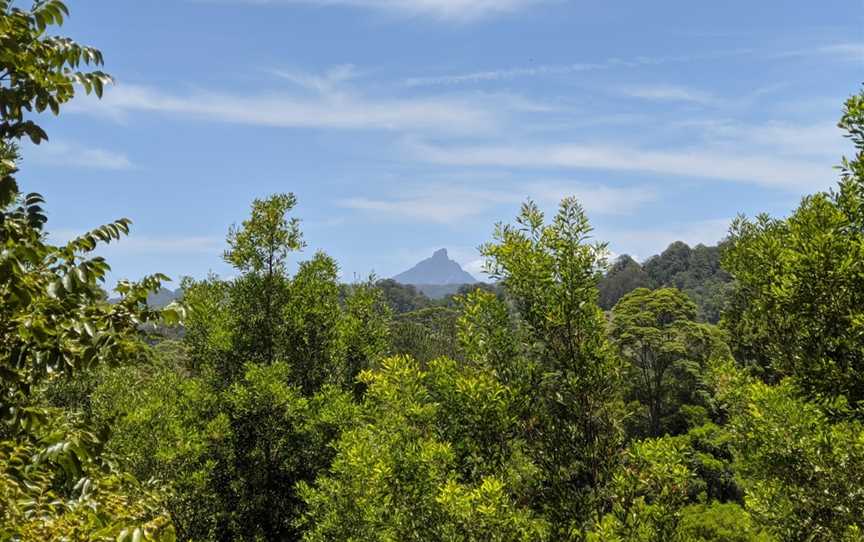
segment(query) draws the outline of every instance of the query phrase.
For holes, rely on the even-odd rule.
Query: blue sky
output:
[[[52,141],[25,149],[21,178],[24,188],[46,195],[54,236],[62,239],[123,215],[134,220],[133,235],[106,251],[117,277],[136,278],[156,270],[174,276],[232,272],[220,259],[228,226],[245,218],[251,200],[275,192],[295,192],[308,246],[301,260],[320,248],[337,259],[346,278],[394,275],[443,246],[471,272],[480,268],[476,246],[489,239],[494,222],[511,220],[528,196],[551,212],[564,194],[580,197],[600,238],[615,252],[647,257],[674,241],[716,243],[736,213],[788,213],[804,194],[831,187],[846,143],[835,126],[843,100],[864,82],[864,3],[860,0],[663,1],[485,0],[69,0],[72,15],[62,32],[104,50],[107,70],[118,80],[102,101],[79,97],[59,119],[43,118]]]

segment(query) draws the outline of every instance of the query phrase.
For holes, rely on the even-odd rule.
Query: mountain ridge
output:
[[[478,283],[477,279],[467,272],[455,261],[449,258],[446,247],[434,252],[432,256],[421,261],[409,269],[392,277],[396,281],[403,284],[424,285],[457,285]]]

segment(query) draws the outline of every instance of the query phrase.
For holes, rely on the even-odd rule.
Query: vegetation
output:
[[[599,284],[600,294],[600,306],[605,310],[611,310],[618,301],[628,293],[638,288],[654,289],[668,287],[676,288],[684,293],[696,304],[698,321],[716,324],[720,319],[731,283],[731,276],[720,264],[722,249],[729,243],[722,243],[717,246],[707,246],[700,244],[692,248],[680,241],[676,241],[660,254],[650,257],[641,265],[627,255],[622,255],[611,266]]]
[[[111,303],[102,288],[109,265],[92,251],[127,234],[131,222],[121,218],[62,245],[48,244],[43,197],[19,191],[17,142],[25,136],[37,144],[48,137],[30,116],[45,109],[57,113],[79,88],[100,94],[109,77],[98,71],[78,73],[79,65],[101,65],[99,52],[45,33],[68,13],[61,1],[43,0],[26,11],[0,0],[0,146],[0,540],[233,541],[289,540],[798,542],[864,541],[864,217],[864,92],[847,100],[841,123],[857,152],[843,163],[837,189],[806,197],[788,219],[739,217],[722,247],[675,245],[641,265],[625,256],[604,277],[606,245],[592,241],[589,220],[576,199],[565,198],[551,219],[527,201],[513,224],[499,224],[481,251],[495,286],[470,286],[439,303],[389,280],[340,285],[337,263],[320,251],[291,270],[290,259],[303,244],[292,193],[254,199],[248,218],[228,231],[224,256],[237,276],[183,280],[181,301],[156,310],[147,304],[167,278],[156,273],[138,283],[120,282]]]

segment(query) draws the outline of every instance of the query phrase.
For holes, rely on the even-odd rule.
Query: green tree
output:
[[[167,504],[180,537],[185,540],[295,540],[301,536],[297,523],[306,506],[297,493],[298,482],[310,483],[330,465],[336,439],[355,420],[356,402],[364,396],[365,384],[356,378],[362,371],[376,367],[389,350],[389,310],[379,290],[370,282],[340,286],[338,268],[334,260],[322,252],[300,263],[295,274],[288,273],[286,258],[301,235],[296,221],[285,219],[282,205],[270,209],[268,201],[254,203],[251,217],[229,235],[240,276],[228,281],[212,276],[200,281],[184,280],[184,302],[189,310],[181,348],[157,365],[141,366],[120,375],[108,374],[99,388],[100,419],[120,419],[124,430],[109,442],[110,447],[142,475],[170,479],[171,491]],[[263,227],[263,231],[280,231],[281,242],[269,245],[270,236],[254,234]]]
[[[609,489],[612,504],[611,510],[599,520],[587,537],[588,542],[649,542],[657,540],[674,540],[683,507],[688,501],[695,476],[686,463],[686,448],[679,439],[665,437],[635,442],[624,452],[621,464],[614,472]]]
[[[628,255],[625,254],[616,259],[598,285],[599,293],[599,306],[605,310],[611,310],[620,299],[635,289],[650,287],[651,283],[650,278],[641,265]]]
[[[290,253],[301,249],[304,245],[298,219],[285,217],[296,205],[295,195],[290,193],[273,195],[265,199],[253,200],[250,217],[239,227],[231,226],[227,238],[228,249],[224,252],[224,259],[238,270],[244,272],[247,284],[253,291],[253,298],[256,290],[260,290],[260,298],[252,300],[253,304],[260,304],[260,309],[251,314],[257,317],[245,320],[252,329],[259,325],[260,332],[256,338],[261,353],[268,362],[274,361],[275,349],[274,341],[276,321],[282,305],[277,298],[281,283],[286,275],[286,261]]]
[[[667,433],[678,433],[687,429],[685,405],[698,406],[706,402],[699,397],[701,376],[710,360],[719,356],[728,356],[728,349],[713,326],[695,323],[696,305],[676,288],[664,288],[653,290],[641,288],[633,291],[620,300],[613,310],[610,336],[617,346],[623,358],[629,362],[626,381],[629,395],[643,406],[647,414],[647,434],[655,437]]]
[[[537,368],[530,371],[532,416],[527,422],[527,437],[545,478],[533,500],[535,506],[544,512],[553,527],[553,539],[579,538],[591,518],[599,518],[604,508],[603,489],[616,462],[621,441],[620,420],[620,364],[605,336],[605,319],[597,304],[599,271],[604,265],[605,245],[588,243],[591,229],[587,218],[575,198],[562,200],[558,213],[550,224],[544,224],[544,214],[531,202],[524,204],[515,225],[497,225],[492,242],[480,248],[487,261],[487,275],[500,280],[508,299],[513,303],[526,339],[527,356]]]
[[[400,314],[426,308],[432,305],[432,301],[424,294],[413,285],[406,285],[399,283],[392,279],[384,279],[376,282],[376,286],[381,290],[385,300],[390,307],[394,314]]]
[[[457,339],[457,322],[459,315],[457,309],[440,306],[433,306],[397,315],[393,318],[391,330],[392,353],[409,355],[423,365],[440,356],[444,356],[456,359],[461,359]]]
[[[30,9],[17,8],[8,1],[0,1],[0,418],[4,423],[0,435],[0,538],[18,540],[173,538],[173,528],[164,513],[157,493],[114,469],[101,453],[104,435],[75,412],[40,405],[40,391],[53,380],[73,378],[96,366],[134,361],[146,350],[138,326],[164,318],[176,321],[179,314],[173,306],[160,313],[146,306],[147,293],[157,290],[165,276],[155,275],[136,283],[120,282],[116,288],[121,297],[116,304],[107,303],[102,287],[109,264],[92,254],[99,244],[117,240],[128,231],[130,222],[124,219],[99,227],[61,246],[48,244],[42,197],[34,193],[20,195],[17,179],[17,141],[26,136],[37,145],[48,137],[28,115],[50,109],[55,115],[75,94],[76,84],[99,95],[110,78],[100,71],[78,72],[80,65],[101,66],[102,54],[67,38],[46,36],[51,25],[61,25],[69,10],[58,0],[35,1]]]
[[[411,358],[397,357],[385,360],[379,370],[363,372],[361,378],[368,387],[361,409],[361,421],[355,428],[344,431],[336,446],[337,454],[328,472],[318,477],[314,484],[301,484],[301,493],[308,506],[306,540],[495,541],[544,540],[549,532],[545,521],[530,510],[523,499],[519,499],[537,472],[535,467],[526,459],[517,421],[510,415],[513,393],[486,370],[439,357],[424,371]]]
[[[729,424],[734,440],[736,471],[746,492],[745,502],[750,513],[779,539],[786,541],[809,540],[818,541],[859,540],[864,528],[864,494],[859,474],[864,466],[864,425],[855,419],[833,421],[821,406],[802,399],[792,382],[788,379],[773,387],[757,381],[752,383],[740,377],[729,385],[731,419]],[[843,412],[847,407],[842,402],[831,405],[834,412]]]
[[[78,44],[69,38],[46,35],[52,25],[61,25],[69,12],[64,2],[57,0],[35,0],[30,9],[17,8],[12,0],[0,0],[0,142],[0,155],[3,159],[0,169],[0,208],[11,204],[19,189],[14,177],[16,149],[13,143],[26,136],[36,145],[49,138],[38,124],[27,116],[31,113],[41,113],[47,109],[57,116],[62,105],[74,97],[77,85],[81,86],[88,94],[92,92],[101,97],[104,84],[111,82],[110,76],[98,70],[86,72],[78,70],[82,65],[98,67],[104,62],[100,50]]]
[[[724,324],[730,331],[736,356],[744,363],[762,369],[769,381],[792,375],[810,397],[847,397],[853,404],[864,400],[864,210],[864,92],[847,100],[840,126],[846,131],[856,149],[854,159],[843,161],[838,190],[806,196],[788,219],[775,219],[763,214],[753,220],[740,217],[732,225],[730,243],[722,263],[735,279],[733,302],[724,316]]]

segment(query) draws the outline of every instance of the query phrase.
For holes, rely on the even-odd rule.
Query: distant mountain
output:
[[[157,292],[149,294],[147,300],[149,306],[158,309],[163,308],[173,302],[181,299],[183,294],[182,289],[171,290],[166,288],[160,288]]]
[[[410,269],[393,277],[393,280],[403,284],[422,285],[451,285],[472,284],[478,282],[474,277],[462,269],[458,263],[450,259],[446,249],[439,249],[432,256],[420,262]]]
[[[181,288],[172,291],[172,290],[165,288],[161,288],[156,292],[148,294],[147,303],[151,308],[160,309],[165,307],[174,301],[178,301],[183,297],[183,292]],[[119,296],[108,300],[111,303],[116,303],[120,301]]]

